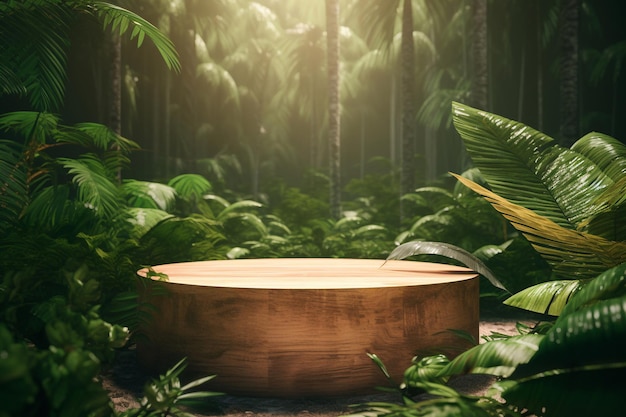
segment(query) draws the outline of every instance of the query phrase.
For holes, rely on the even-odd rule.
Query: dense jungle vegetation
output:
[[[254,257],[335,257],[386,258],[399,246],[408,257],[452,261],[464,249],[496,276],[500,289],[485,279],[480,286],[485,305],[508,305],[545,315],[545,321],[512,337],[497,335],[453,359],[442,357],[415,358],[399,388],[403,403],[371,405],[367,415],[607,415],[624,406],[622,375],[626,366],[626,225],[623,220],[626,182],[626,127],[618,120],[624,109],[622,65],[626,44],[618,1],[366,0],[180,0],[172,1],[8,0],[0,6],[0,416],[57,416],[116,415],[98,377],[115,359],[115,351],[133,344],[133,332],[144,318],[136,311],[135,271],[145,265],[184,261]],[[182,414],[178,405],[213,394],[188,392],[211,376],[181,387],[179,378],[184,362],[148,385],[141,409],[124,411],[125,416]],[[444,384],[450,376],[470,372],[494,374],[501,378],[494,388],[506,402],[462,396]],[[434,401],[412,401],[419,389],[435,395]]]

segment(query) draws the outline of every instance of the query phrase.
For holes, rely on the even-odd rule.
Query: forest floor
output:
[[[399,394],[381,392],[367,395],[319,399],[296,399],[258,398],[227,395],[214,397],[204,410],[188,410],[193,416],[258,417],[276,416],[283,417],[336,417],[354,412],[353,405],[380,401],[398,403],[400,399]],[[139,367],[133,348],[120,353],[114,367],[103,375],[103,384],[118,411],[122,411],[139,406],[138,400],[142,395],[143,386],[151,378]],[[494,333],[517,334],[516,326],[518,322],[533,326],[539,319],[532,316],[512,316],[508,314],[500,317],[489,315],[480,318],[479,331],[480,337]],[[463,393],[478,395],[484,393],[496,379],[487,375],[466,375],[450,381],[449,385]]]

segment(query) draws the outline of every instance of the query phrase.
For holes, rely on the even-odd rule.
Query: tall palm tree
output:
[[[413,15],[412,0],[403,0],[401,43],[401,59],[402,71],[401,75],[402,87],[402,103],[403,107],[402,122],[402,158],[401,181],[401,195],[407,194],[413,191],[415,187],[415,177],[416,173],[415,156],[415,96],[416,92],[415,85],[415,70],[413,28]],[[404,217],[405,205],[401,203],[401,221]]]
[[[562,0],[559,20],[560,74],[560,141],[563,146],[568,146],[572,144],[578,139],[579,133],[579,129],[578,70],[579,66],[578,51],[578,40],[580,0]]]
[[[488,110],[488,64],[487,41],[487,0],[472,0],[472,12],[473,34],[472,46],[473,66],[473,80],[471,101],[473,106],[481,109]]]
[[[340,155],[340,112],[339,87],[339,0],[326,0],[327,56],[328,86],[328,113],[329,121],[328,125],[329,147],[330,181],[330,205],[332,217],[336,219],[340,217],[341,209]]]

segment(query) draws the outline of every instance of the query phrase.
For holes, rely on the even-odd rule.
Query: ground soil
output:
[[[335,417],[355,412],[353,405],[376,401],[397,402],[401,399],[398,394],[381,392],[368,395],[321,399],[293,399],[257,398],[226,395],[215,397],[204,410],[188,410],[194,416],[259,417],[273,416],[286,417]],[[143,386],[149,378],[138,365],[133,348],[120,352],[114,367],[103,375],[103,384],[118,411],[138,407],[138,400],[142,395]],[[532,326],[538,319],[531,316],[520,317],[505,315],[507,316],[481,317],[479,332],[481,337],[492,333],[517,334],[516,326],[518,322]],[[449,384],[459,391],[468,394],[481,394],[496,380],[492,377],[483,375],[467,375],[452,380]]]

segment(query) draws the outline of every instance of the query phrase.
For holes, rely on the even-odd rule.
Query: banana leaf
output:
[[[611,241],[598,236],[565,228],[529,209],[514,203],[456,174],[451,174],[458,180],[485,198],[519,231],[523,234],[532,245],[552,267],[554,272],[561,278],[568,279],[586,279],[595,277],[609,268],[626,261],[626,243]]]
[[[600,301],[590,306],[560,317],[541,341],[537,352],[528,363],[519,366],[510,377],[517,379],[538,378],[555,374],[574,374],[601,370],[622,369],[626,372],[626,294],[619,297]]]
[[[582,308],[593,304],[601,300],[617,297],[626,293],[626,263],[622,263],[616,267],[610,269],[601,274],[583,287],[570,301],[563,310],[562,315],[564,316]]]
[[[591,132],[580,139],[570,147],[574,151],[584,155],[592,161],[615,182],[619,181],[626,176],[626,146],[616,139],[604,134],[596,132]]]
[[[573,295],[578,291],[583,283],[581,280],[557,280],[542,283],[529,287],[515,294],[504,301],[504,304],[534,312],[555,316],[560,315],[565,306]]]
[[[579,416],[604,416],[619,415],[624,409],[624,394],[626,390],[624,375],[626,370],[623,366],[615,369],[597,370],[589,370],[544,376],[540,378],[525,380],[521,382],[513,383],[501,394],[508,404],[517,406],[528,411],[528,415],[534,415],[546,417]]]
[[[591,214],[595,197],[614,182],[592,159],[570,149],[559,146],[554,139],[521,123],[458,103],[453,103],[453,122],[462,138],[475,166],[479,169],[492,190],[497,194],[517,205],[525,207],[550,220],[563,228],[574,229]]]
[[[499,281],[485,264],[479,259],[470,253],[459,247],[449,244],[440,242],[412,241],[398,246],[388,255],[387,260],[401,260],[414,255],[425,254],[438,255],[459,261],[472,270],[482,275],[486,278],[496,287],[507,291],[503,284]]]
[[[544,336],[537,334],[527,334],[523,335],[513,336],[506,339],[492,341],[475,346],[459,355],[454,359],[443,369],[438,374],[439,376],[450,375],[459,375],[468,373],[487,374],[503,377],[508,377],[513,373],[518,365],[528,362],[537,351],[540,342]]]
[[[539,349],[528,363],[519,365],[510,378],[517,380],[504,387],[502,395],[510,404],[522,406],[544,416],[583,415],[611,415],[623,408],[626,385],[623,377],[626,373],[626,295],[602,301],[568,314],[563,314],[539,344]],[[593,289],[586,296],[583,289],[572,301],[579,297],[587,300]],[[595,288],[600,290],[600,282]]]

